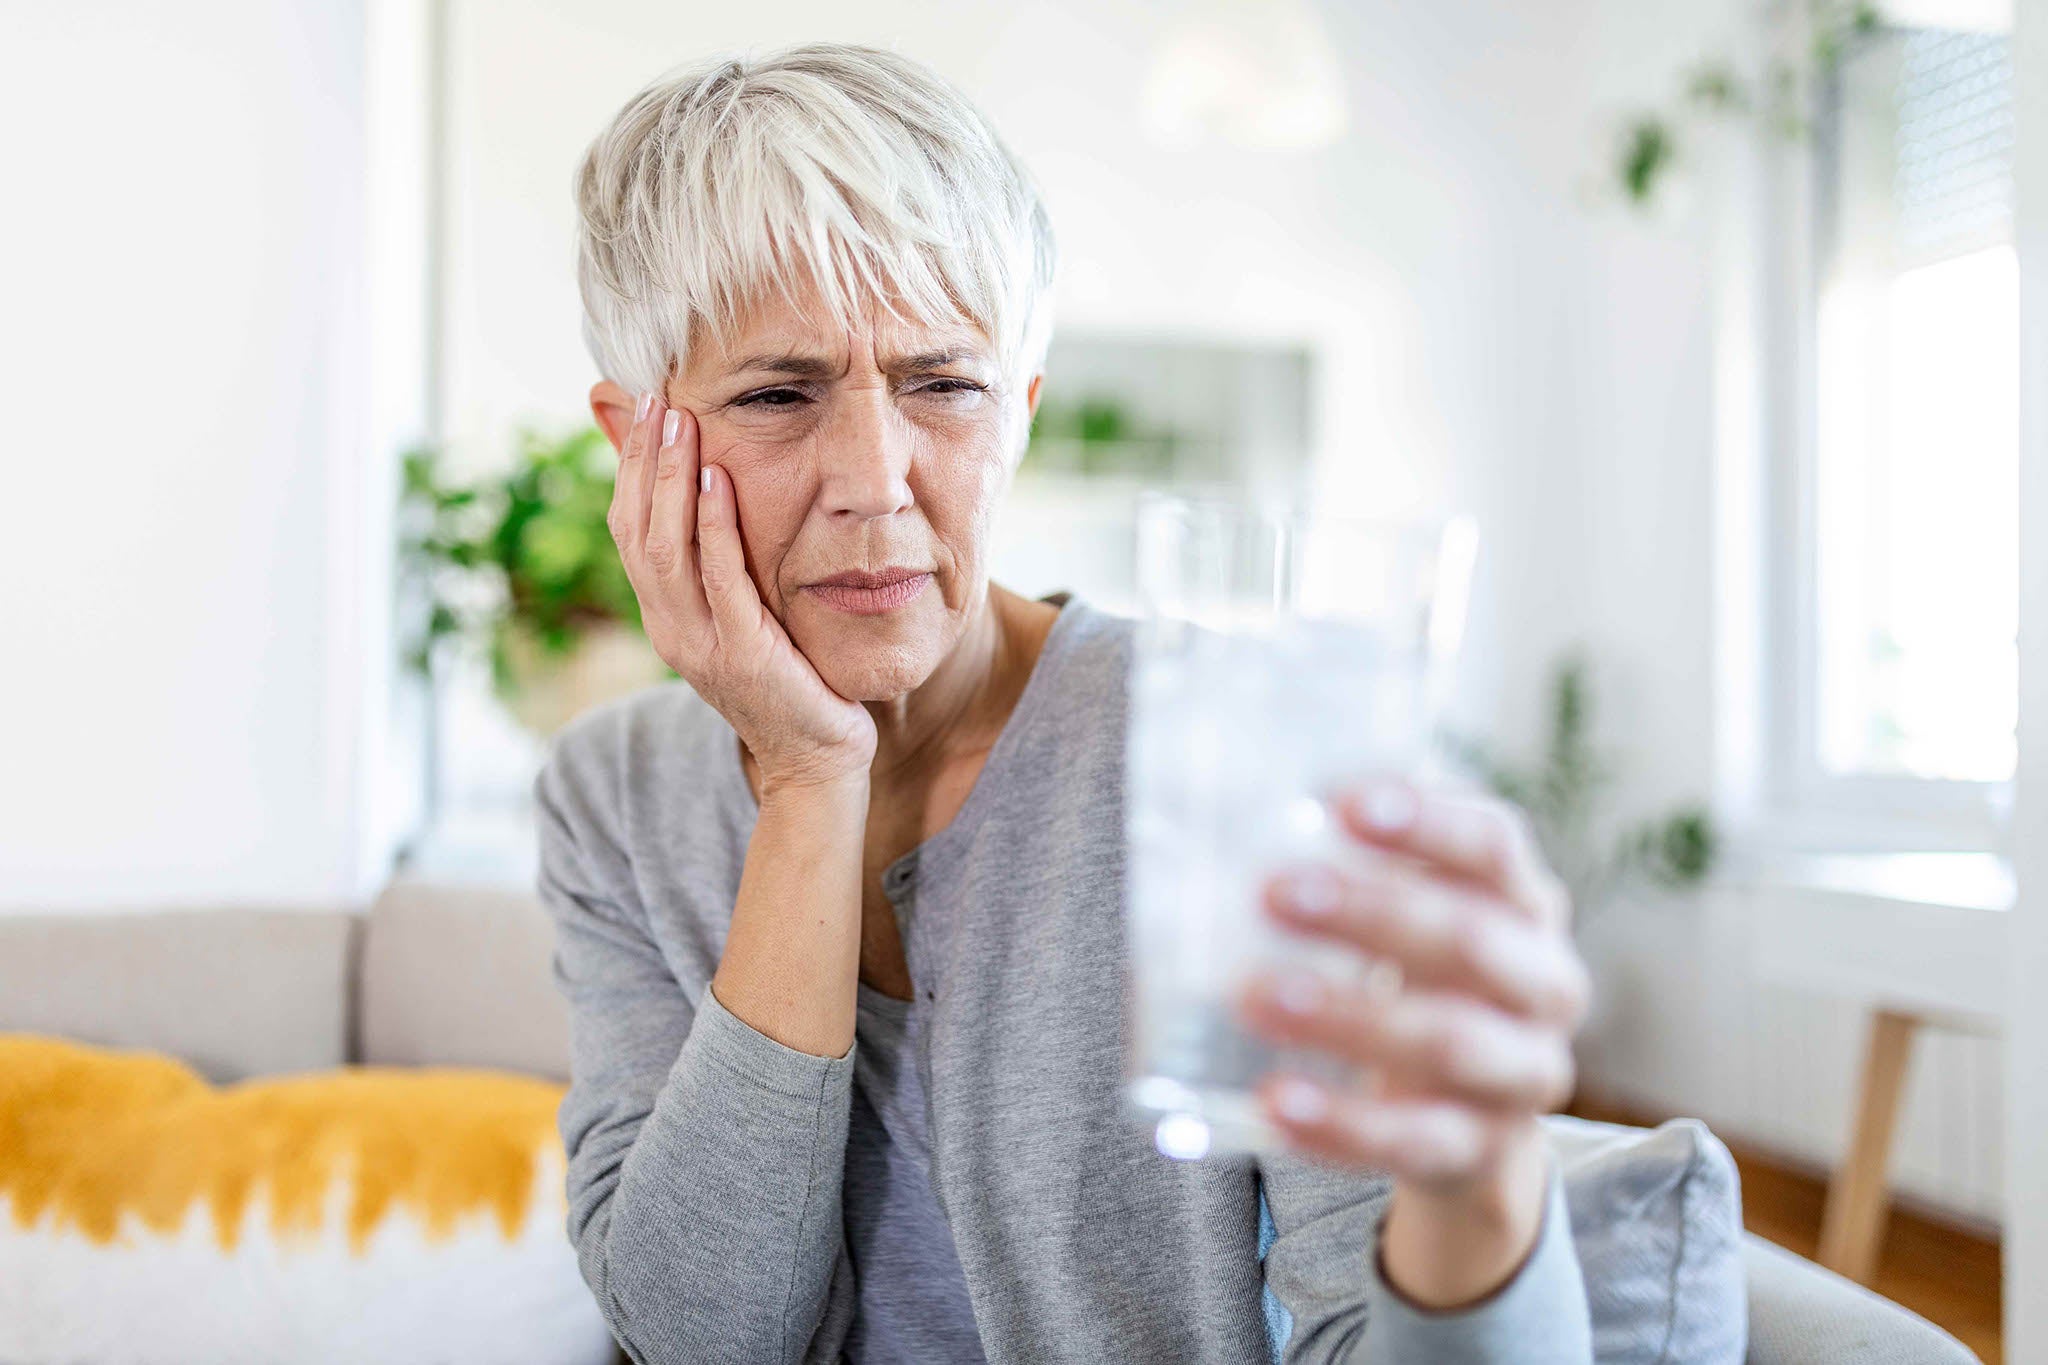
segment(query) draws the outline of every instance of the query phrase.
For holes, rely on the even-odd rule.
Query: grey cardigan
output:
[[[1262,1296],[1267,1286],[1293,1316],[1285,1361],[1590,1362],[1586,1297],[1555,1172],[1538,1246],[1506,1286],[1476,1307],[1444,1314],[1411,1306],[1381,1279],[1373,1251],[1391,1182],[1291,1156],[1175,1162],[1118,1108],[1123,1053],[1122,768],[1130,621],[1061,595],[1062,609],[1014,711],[953,822],[885,870],[925,1021],[916,1058],[928,1098],[932,1181],[955,1241],[984,1351],[992,1365],[1070,1362],[1262,1362],[1271,1359]],[[538,891],[555,924],[554,977],[572,1012],[572,1078],[558,1118],[567,1153],[568,1237],[614,1335],[634,1362],[838,1362],[856,1304],[840,1206],[854,1061],[785,1047],[726,1011],[706,986],[718,964],[757,806],[745,781],[733,729],[685,685],[670,681],[589,711],[557,735],[533,787],[541,853]],[[1261,1188],[1278,1233],[1262,1265],[1257,1253]]]

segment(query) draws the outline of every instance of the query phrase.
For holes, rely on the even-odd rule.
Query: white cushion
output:
[[[1739,1178],[1728,1149],[1697,1119],[1675,1119],[1649,1130],[1550,1115],[1544,1122],[1557,1156],[1591,1312],[1597,1362],[1609,1365],[1740,1365],[1747,1350],[1747,1314]]]

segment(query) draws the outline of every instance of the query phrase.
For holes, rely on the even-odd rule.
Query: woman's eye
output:
[[[763,391],[744,397],[736,402],[735,406],[757,406],[775,408],[792,406],[798,403],[808,401],[805,395],[796,390],[785,388],[777,388]]]
[[[807,405],[814,401],[810,395],[799,389],[788,387],[777,387],[742,396],[731,403],[732,407],[775,410]],[[918,395],[933,395],[950,398],[981,393],[988,386],[969,380],[949,377],[931,381],[910,391]]]
[[[987,386],[960,379],[947,378],[936,380],[918,389],[918,393],[933,393],[944,395],[981,392]]]

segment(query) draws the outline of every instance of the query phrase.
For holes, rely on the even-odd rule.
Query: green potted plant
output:
[[[408,666],[429,677],[444,640],[480,645],[487,651],[494,694],[522,725],[545,737],[583,709],[616,695],[677,676],[655,653],[642,630],[639,605],[606,523],[616,464],[609,442],[595,425],[552,438],[522,427],[510,469],[466,484],[445,477],[441,452],[428,446],[413,449],[404,456],[400,551],[406,577],[428,605],[424,624],[407,653]]]
[[[1083,475],[1130,474],[1159,478],[1172,472],[1178,439],[1171,430],[1144,427],[1121,402],[1111,398],[1084,396],[1070,403],[1047,398],[1034,416],[1024,460],[1030,469]]]
[[[1539,762],[1519,765],[1497,757],[1489,746],[1455,734],[1446,737],[1446,749],[1502,796],[1520,805],[1528,814],[1547,859],[1572,892],[1576,927],[1583,927],[1624,885],[1641,880],[1670,889],[1682,889],[1702,882],[1715,862],[1718,840],[1710,815],[1699,806],[1686,806],[1624,826],[1614,839],[1604,842],[1598,834],[1606,793],[1617,777],[1615,761],[1592,745],[1592,695],[1584,653],[1572,650],[1553,667],[1548,740]]]

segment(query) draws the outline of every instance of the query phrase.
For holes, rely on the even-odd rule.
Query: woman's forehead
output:
[[[835,373],[871,360],[884,370],[913,369],[993,360],[992,349],[984,332],[964,317],[938,322],[893,315],[878,303],[868,308],[852,327],[844,325],[814,297],[797,306],[776,291],[743,309],[727,338],[705,338],[706,344],[694,348],[691,369],[710,374],[729,374],[752,369],[772,369],[786,374],[826,368]]]

